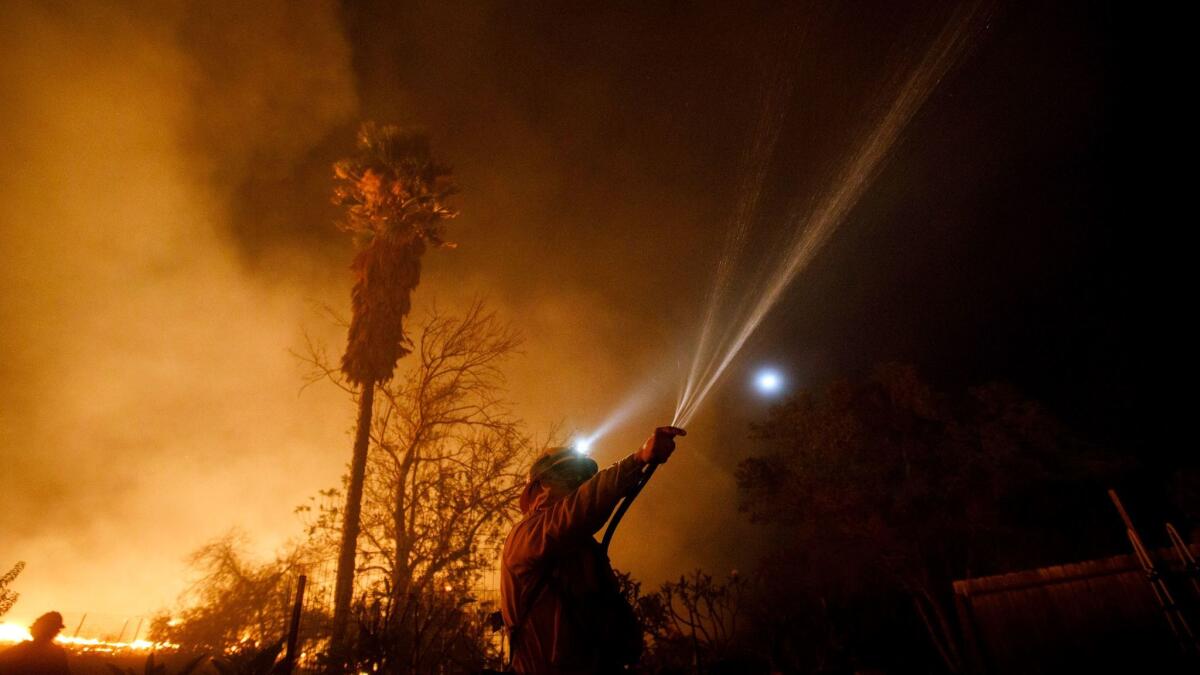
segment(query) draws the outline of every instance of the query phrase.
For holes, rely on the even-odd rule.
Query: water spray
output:
[[[962,55],[983,23],[984,3],[973,3],[958,9],[931,44],[913,70],[890,90],[891,101],[886,111],[843,165],[828,189],[809,211],[795,211],[788,221],[793,234],[780,256],[755,288],[755,301],[741,304],[732,321],[720,315],[731,271],[740,259],[745,239],[747,218],[738,208],[722,258],[719,262],[692,364],[673,416],[672,426],[687,426],[708,394],[789,285],[808,265],[842,223],[869,186],[905,128],[941,80]],[[718,321],[726,327],[720,339],[715,339]],[[756,186],[748,201],[755,203],[760,188]],[[768,134],[767,144],[773,146],[777,136]]]
[[[690,369],[679,397],[680,402],[690,400],[707,379],[712,376],[713,352],[728,340],[732,326],[726,323],[723,331],[717,336],[717,327],[720,322],[719,312],[730,290],[736,261],[741,257],[759,203],[786,114],[786,103],[791,97],[793,81],[777,71],[772,81],[768,85],[752,135],[741,159],[740,182],[723,253],[717,264],[711,288],[708,293],[705,312]],[[672,425],[682,424],[677,406]]]
[[[776,259],[758,267],[759,272],[748,298],[728,299],[734,275],[740,264],[783,121],[785,108],[781,103],[790,96],[791,81],[779,82],[768,94],[743,161],[745,169],[723,253],[717,265],[691,364],[681,390],[670,427],[681,428],[688,425],[711,390],[788,287],[830,239],[872,183],[905,128],[943,78],[960,58],[985,23],[987,0],[960,6],[929,46],[914,68],[885,91],[889,101],[885,111],[834,175],[829,188],[808,209],[793,208],[786,222],[792,234]],[[578,453],[589,454],[593,444],[649,401],[650,388],[644,388],[624,402],[590,434],[577,436],[572,444]],[[652,463],[614,514],[602,541],[606,550],[625,511],[658,467]],[[760,371],[755,384],[762,393],[772,395],[782,391],[785,384],[780,373]],[[735,310],[724,312],[728,303],[734,302]]]

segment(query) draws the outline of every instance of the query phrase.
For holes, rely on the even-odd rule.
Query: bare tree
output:
[[[692,665],[696,672],[703,672],[705,662],[724,656],[728,653],[738,637],[738,622],[747,585],[734,571],[725,582],[715,581],[711,575],[698,570],[688,575],[681,575],[677,582],[664,583],[657,594],[659,606],[664,610],[666,625],[661,640],[668,642],[672,640],[685,641],[691,647]]]
[[[967,670],[953,611],[951,581],[988,569],[1011,568],[1083,551],[1102,539],[1086,527],[1072,495],[1086,494],[1120,467],[1086,444],[1040,405],[1006,385],[994,384],[946,393],[929,386],[912,366],[884,364],[868,379],[834,381],[821,390],[800,392],[773,409],[767,421],[753,428],[762,445],[740,464],[737,474],[741,509],[772,532],[764,563],[774,582],[773,605],[796,604],[809,597],[829,601],[840,630],[865,631],[872,620],[894,621],[886,598],[907,595],[913,611],[910,619],[922,626],[949,673]],[[1038,504],[1036,519],[1027,518],[1028,503]]]
[[[182,598],[183,609],[174,617],[164,614],[155,618],[151,625],[151,639],[179,644],[186,649],[217,654],[252,651],[281,641],[286,632],[297,576],[312,566],[319,553],[306,544],[292,545],[273,559],[264,562],[254,561],[246,552],[248,543],[243,535],[233,532],[210,542],[191,554],[189,564],[200,574]],[[318,601],[309,605],[308,625],[319,623],[318,617],[326,611]],[[319,598],[324,595],[317,589],[309,596]]]
[[[516,332],[476,301],[458,318],[431,309],[414,342],[415,363],[402,378],[378,386],[381,404],[374,418],[368,473],[363,499],[359,586],[363,591],[363,612],[376,633],[381,620],[389,633],[387,653],[380,656],[394,672],[427,672],[455,648],[456,638],[470,623],[465,605],[482,572],[494,564],[504,532],[519,514],[516,504],[532,454],[532,444],[504,397],[505,380],[501,366],[520,344]],[[329,378],[348,391],[354,391],[319,349],[311,349],[309,361],[317,378]]]

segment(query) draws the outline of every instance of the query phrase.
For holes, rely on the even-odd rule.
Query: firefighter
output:
[[[519,503],[524,516],[507,536],[502,555],[501,587],[503,620],[509,628],[512,665],[517,673],[560,673],[566,675],[616,672],[636,662],[641,650],[642,633],[633,612],[621,595],[605,549],[593,538],[608,519],[620,499],[638,486],[648,465],[665,463],[675,449],[675,437],[686,435],[684,430],[670,426],[657,428],[639,450],[600,472],[593,459],[571,448],[548,448],[533,465]]]
[[[54,644],[54,639],[64,627],[62,615],[58,612],[52,611],[44,614],[36,619],[30,627],[31,640],[23,642],[8,649],[0,654],[0,675],[69,675],[66,652],[61,646]]]

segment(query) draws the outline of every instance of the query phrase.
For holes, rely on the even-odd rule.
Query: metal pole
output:
[[[1184,568],[1185,573],[1197,595],[1200,595],[1200,566],[1197,565],[1197,560],[1191,552],[1189,547],[1172,523],[1167,523],[1166,528],[1167,531],[1177,555]]]
[[[72,636],[72,638],[78,638],[79,633],[87,617],[86,611],[83,615]]]
[[[1138,537],[1137,533],[1132,530],[1127,530],[1127,534],[1135,551],[1135,554],[1149,581],[1156,598],[1161,606],[1172,631],[1178,639],[1193,638],[1190,627],[1184,618],[1179,612],[1173,597],[1168,589],[1148,552]]]
[[[286,651],[282,671],[286,675],[292,673],[296,663],[299,626],[307,577],[303,574],[298,577],[297,589],[287,638]]]
[[[1136,530],[1132,521],[1114,489],[1108,489],[1108,495],[1116,508],[1128,531],[1132,531],[1136,537]]]
[[[1195,636],[1179,606],[1175,601],[1162,575],[1141,539],[1132,521],[1115,491],[1110,489],[1108,494],[1126,526],[1127,535],[1134,550],[1135,556],[1143,570],[1171,630],[1185,652],[1195,652],[1197,648]]]

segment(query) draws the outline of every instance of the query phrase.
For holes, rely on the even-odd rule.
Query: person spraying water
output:
[[[518,673],[609,673],[636,662],[641,650],[641,632],[631,610],[619,594],[606,551],[617,523],[658,465],[666,461],[697,411],[771,310],[847,218],[876,177],[910,121],[987,24],[989,0],[980,0],[960,6],[915,60],[902,62],[871,109],[882,111],[832,174],[827,189],[791,209],[772,254],[746,261],[746,243],[782,121],[782,101],[791,90],[784,82],[764,107],[749,154],[747,176],[722,257],[716,269],[697,344],[669,426],[658,428],[639,451],[601,472],[593,460],[569,447],[548,450],[533,466],[520,504],[525,517],[515,526],[504,544],[501,575],[502,614],[509,628],[512,665]],[[640,393],[619,407],[599,428],[581,439],[584,446],[596,441],[640,403]],[[756,271],[744,293],[735,293],[735,278],[751,264]],[[776,374],[760,385],[776,392],[782,382]],[[593,538],[612,514],[612,522],[601,544]]]
[[[533,464],[519,504],[524,515],[505,539],[501,565],[501,599],[503,619],[509,631],[510,659],[515,673],[599,674],[621,672],[626,665],[635,664],[642,650],[642,630],[620,591],[606,551],[619,518],[658,466],[668,461],[675,448],[675,438],[687,435],[682,427],[658,427],[637,451],[602,471],[592,458],[572,447],[547,449]],[[617,508],[621,505],[601,544],[594,537]]]

